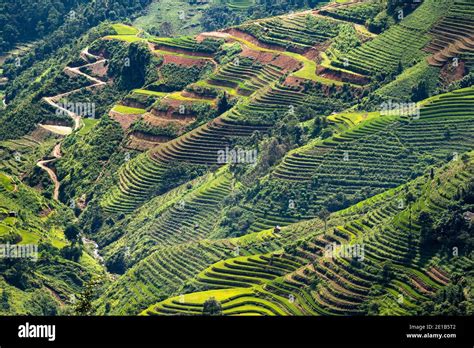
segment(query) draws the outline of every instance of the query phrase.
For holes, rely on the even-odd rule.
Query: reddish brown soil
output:
[[[410,276],[410,279],[413,285],[421,291],[427,294],[431,294],[432,292],[423,282],[416,277],[414,276]]]
[[[276,54],[269,52],[265,52],[253,50],[247,47],[244,47],[241,55],[245,57],[249,57],[254,59],[265,65],[266,64],[271,64],[275,66],[280,67],[284,72],[297,70],[301,67],[301,63],[294,59],[290,57],[280,54]]]
[[[186,125],[195,121],[195,117],[188,115],[182,115],[176,114],[170,115],[166,114],[160,115],[149,113],[143,114],[143,121],[147,122],[153,126],[166,126],[170,124],[174,124],[181,128]]]
[[[433,272],[432,269],[428,270],[427,275],[432,279],[439,283],[444,284],[442,285],[447,285],[447,281],[434,272]]]
[[[285,85],[290,86],[300,86],[307,80],[303,78],[300,78],[292,76],[288,76],[284,82]]]
[[[202,52],[196,52],[188,50],[171,47],[162,45],[154,45],[154,49],[156,50],[160,50],[165,51],[172,53],[178,53],[187,55],[191,56],[204,57],[212,58],[213,56],[214,55],[208,53]]]
[[[307,50],[304,54],[305,57],[311,60],[319,60],[319,55],[322,49],[322,46],[316,46]]]
[[[140,115],[126,114],[122,114],[111,110],[109,113],[109,116],[120,124],[123,130],[127,130],[131,125],[134,121],[140,117]]]
[[[362,85],[366,85],[370,82],[369,78],[359,75],[352,74],[338,70],[334,70],[320,66],[318,66],[317,71],[317,75],[334,80]]]
[[[156,141],[138,138],[140,137],[138,136],[143,137],[145,135],[138,135],[138,133],[136,134],[131,134],[128,138],[127,144],[125,146],[126,148],[141,151],[145,151],[153,148],[162,143],[167,142],[165,141]]]
[[[185,66],[189,67],[194,66],[203,66],[207,63],[211,61],[207,59],[196,59],[179,56],[177,56],[170,54],[165,54],[167,55],[162,55],[164,59],[162,64],[173,64]]]
[[[272,45],[260,42],[258,39],[251,35],[234,28],[230,28],[232,29],[227,29],[222,32],[224,32],[228,33],[233,36],[246,40],[252,43],[261,47],[274,50],[282,51],[286,50],[283,47],[275,45]]]
[[[440,74],[442,82],[447,85],[455,81],[457,81],[463,78],[467,72],[464,61],[460,61],[458,66],[454,67],[451,62],[448,61],[442,68]]]

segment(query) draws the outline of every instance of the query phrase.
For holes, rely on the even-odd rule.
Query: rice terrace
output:
[[[286,1],[254,0],[122,0],[68,1],[36,0],[23,4],[0,2],[0,246],[36,246],[34,257],[0,256],[0,316],[474,316],[474,0],[310,0]]]

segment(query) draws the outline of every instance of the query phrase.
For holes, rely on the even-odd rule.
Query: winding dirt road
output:
[[[73,119],[74,123],[73,131],[79,130],[82,126],[81,115],[77,114],[70,110],[69,110],[58,104],[61,99],[84,89],[90,89],[100,87],[106,85],[106,82],[102,81],[83,72],[80,69],[88,67],[92,67],[105,64],[106,60],[105,58],[91,54],[86,47],[80,54],[80,57],[87,62],[87,64],[77,67],[72,68],[70,67],[65,67],[64,72],[74,75],[81,75],[94,83],[91,85],[60,94],[50,97],[44,97],[43,100],[53,107],[59,110]],[[37,166],[46,171],[54,184],[54,190],[53,197],[55,200],[59,200],[59,195],[60,183],[55,172],[46,165],[57,161],[61,156],[61,142],[60,142],[54,146],[52,153],[52,159],[38,161]],[[96,61],[92,63],[88,63],[88,58],[96,59]]]
[[[53,182],[55,187],[54,188],[53,199],[58,200],[59,199],[59,195],[60,183],[58,180],[56,173],[50,168],[46,166],[46,164],[51,163],[55,161],[60,158],[61,158],[61,154],[60,147],[61,143],[57,143],[52,151],[52,155],[54,158],[47,160],[42,160],[38,162],[37,161],[37,166],[46,171],[50,177]]]

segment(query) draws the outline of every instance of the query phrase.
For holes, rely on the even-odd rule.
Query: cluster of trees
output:
[[[22,57],[20,65],[16,65],[14,61],[7,61],[3,66],[5,75],[10,79],[5,92],[9,108],[0,113],[0,139],[19,137],[33,130],[36,124],[44,121],[45,117],[56,117],[54,110],[46,109],[46,104],[41,102],[41,97],[51,93],[63,91],[64,88],[82,86],[82,78],[74,80],[61,77],[64,63],[77,56],[80,50],[87,44],[103,34],[104,26],[93,30],[80,41],[69,45],[65,45],[58,51],[58,55],[43,61],[37,61],[34,51]],[[40,79],[37,78],[46,70],[50,71]],[[67,115],[62,118],[67,119]]]
[[[76,0],[34,0],[32,1],[8,1],[0,3],[0,22],[2,26],[0,30],[0,52],[7,51],[20,41],[30,41],[44,38],[44,42],[35,49],[38,55],[50,53],[55,49],[65,44],[68,40],[79,36],[92,27],[106,20],[115,20],[128,17],[143,10],[152,0],[100,0],[96,1]]]
[[[107,40],[98,40],[93,43],[90,48],[91,52],[102,53],[108,60],[108,75],[114,78],[116,87],[121,90],[129,90],[141,87],[146,84],[158,79],[158,75],[157,68],[162,64],[163,59],[152,54],[146,44],[142,42],[134,42],[129,44],[122,42]]]
[[[223,231],[223,234],[227,237],[238,237],[243,235],[247,233],[250,227],[255,219],[252,213],[237,206],[233,206],[226,213],[220,224]]]
[[[202,25],[206,31],[211,31],[240,24],[249,19],[255,19],[279,15],[295,10],[307,8],[313,8],[326,1],[320,0],[294,0],[286,1],[260,0],[250,6],[245,10],[237,12],[227,5],[225,4],[217,4],[210,7],[203,12],[202,21]]]
[[[445,316],[474,315],[474,306],[471,299],[466,296],[466,292],[469,288],[467,278],[458,275],[454,278],[453,283],[439,290],[433,300],[427,300],[421,304],[417,314],[420,315]],[[471,272],[471,280],[472,278],[472,270]]]
[[[141,119],[139,119],[133,123],[131,127],[132,130],[140,132],[154,136],[165,136],[170,138],[174,138],[178,136],[179,130],[177,126],[173,124],[169,124],[165,126],[154,126],[146,122]]]
[[[20,289],[25,290],[32,287],[38,287],[39,285],[38,280],[34,273],[36,269],[36,262],[28,258],[22,258],[0,258],[0,273],[7,282],[12,285]]]
[[[455,196],[455,200],[442,215],[436,218],[428,211],[422,211],[418,217],[418,223],[421,227],[421,245],[428,250],[441,249],[451,256],[455,249],[459,255],[469,255],[474,249],[474,227],[470,219],[470,213],[474,208],[474,181],[466,189],[459,188]]]
[[[183,90],[186,86],[199,80],[211,70],[211,66],[208,64],[202,67],[198,66],[194,66],[188,67],[171,63],[172,64],[167,64],[161,67],[160,72],[162,78],[156,82],[155,82],[146,87],[151,90],[163,92],[170,92]]]
[[[107,162],[116,151],[123,138],[123,132],[119,124],[105,115],[94,128],[94,130],[90,132],[85,136],[74,135],[67,138],[63,143],[62,149],[64,154],[62,159],[56,163],[58,177],[61,182],[60,200],[66,202],[84,193],[90,195],[95,181],[103,169],[104,163]]]
[[[212,316],[217,316],[222,315],[222,304],[217,300],[213,297],[211,297],[205,301],[203,307],[203,315]]]
[[[387,0],[386,10],[381,12],[377,15],[372,18],[368,19],[365,24],[371,32],[380,33],[385,30],[393,24],[395,24],[414,11],[422,2],[415,2],[411,0]]]
[[[73,261],[78,262],[82,255],[83,249],[83,245],[82,240],[80,237],[80,230],[78,226],[74,224],[69,224],[66,228],[64,233],[66,238],[70,241],[71,244],[66,246],[61,249],[61,255],[65,258]]]

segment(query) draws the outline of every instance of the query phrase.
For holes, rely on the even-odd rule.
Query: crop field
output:
[[[263,254],[256,256],[232,258],[217,262],[196,276],[196,281],[210,290],[177,296],[151,306],[141,314],[148,315],[201,315],[204,301],[212,297],[218,299],[222,304],[223,315],[253,314],[262,315],[335,315],[360,314],[360,304],[368,298],[372,283],[382,279],[381,264],[389,260],[393,263],[392,274],[384,292],[373,300],[383,302],[382,313],[386,315],[406,315],[416,307],[416,303],[424,299],[448,282],[447,271],[439,268],[437,255],[424,254],[409,247],[412,233],[418,233],[420,226],[409,227],[407,223],[409,213],[407,209],[401,210],[395,205],[402,192],[398,190],[376,197],[379,203],[367,201],[366,206],[370,211],[362,218],[356,218],[344,225],[336,227],[333,232],[308,239],[293,252],[298,256],[282,254]],[[363,238],[367,249],[364,264],[337,257],[331,257],[324,254],[324,242],[338,241],[353,245],[359,238]],[[449,201],[449,187],[441,187],[429,181],[421,185],[422,194],[427,199],[415,203],[413,209],[441,210]],[[473,166],[458,163],[442,169],[453,176],[451,185],[460,184],[468,178]],[[341,212],[342,216],[357,214],[364,205]],[[317,289],[312,289],[308,286],[314,278],[322,279]],[[322,254],[317,262],[311,261]],[[465,259],[459,263],[472,262]]]
[[[382,72],[389,73],[395,70],[399,64],[406,66],[414,60],[421,60],[424,56],[422,49],[430,40],[429,29],[443,14],[449,7],[449,2],[445,1],[433,2],[435,1],[426,1],[413,13],[408,16],[397,25],[394,26],[374,39],[355,49],[346,55],[339,57],[331,63],[336,67],[342,68],[365,75],[371,75],[377,72]]]
[[[84,4],[91,21],[74,21],[43,36],[54,17],[36,13],[38,42],[23,53],[20,66],[7,59],[0,72],[9,78],[0,94],[7,102],[0,110],[0,244],[39,245],[38,263],[0,261],[0,315],[161,316],[473,316],[473,242],[472,238],[474,171],[474,2],[465,0],[425,0],[421,2],[362,0],[272,2],[247,0],[188,0],[113,1],[113,6],[97,14]],[[27,36],[8,16],[3,16],[13,30],[0,31],[0,50],[15,41],[4,32]]]

